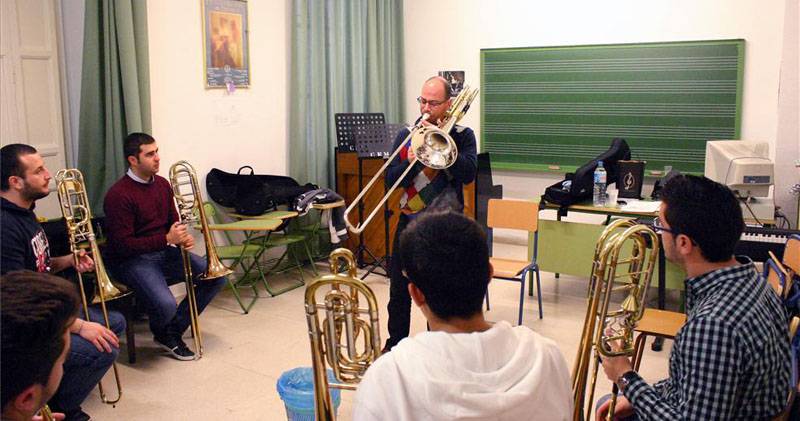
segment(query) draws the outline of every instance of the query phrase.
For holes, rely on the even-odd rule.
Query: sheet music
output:
[[[659,201],[647,201],[643,200],[627,199],[625,204],[620,206],[620,210],[631,212],[651,212],[653,213],[658,212],[661,202]]]

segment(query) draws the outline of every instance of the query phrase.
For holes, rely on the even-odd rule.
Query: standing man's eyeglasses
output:
[[[678,235],[676,231],[665,227],[659,217],[655,217],[653,221],[653,228],[656,233],[664,232],[668,232],[674,235]]]
[[[421,96],[416,99],[419,104],[423,106],[427,104],[431,107],[437,107],[445,103],[446,101],[447,100],[443,101],[427,100]]]

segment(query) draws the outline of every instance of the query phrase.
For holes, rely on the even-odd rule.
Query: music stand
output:
[[[391,155],[391,149],[393,138],[387,137],[387,128],[385,124],[371,124],[356,127],[354,131],[356,150],[359,163],[359,175],[361,175],[363,160],[368,159],[379,159],[383,160],[387,158]],[[372,258],[372,262],[370,266],[360,279],[364,280],[369,274],[374,272],[389,277],[390,258],[389,247],[389,219],[392,213],[389,209],[388,202],[383,204],[384,218],[384,240],[385,254],[378,259],[365,245],[363,248]],[[363,221],[363,206],[360,206],[360,217]],[[388,191],[388,187],[384,181],[384,194]],[[375,272],[379,268],[383,269],[384,273]]]
[[[363,129],[364,126],[374,126],[385,127],[385,121],[383,113],[336,113],[335,117],[337,140],[337,149],[341,152],[358,152],[356,146],[356,132],[361,133],[372,132],[372,129]],[[359,268],[365,266],[363,255],[365,251],[372,258],[373,266],[367,274],[372,272],[375,268],[374,263],[380,261],[375,256],[368,248],[364,242],[363,233],[358,236],[358,245],[355,252]],[[358,189],[360,193],[363,189],[363,160],[370,157],[364,155],[373,152],[377,154],[374,150],[375,146],[362,146],[362,153],[357,153],[358,165]],[[358,204],[358,209],[359,221],[363,221],[364,217],[363,213],[364,209],[363,201]],[[367,143],[376,143],[373,139]],[[385,276],[388,276],[388,270]]]
[[[338,150],[341,152],[356,152],[355,135],[356,128],[367,125],[384,125],[385,121],[383,113],[336,113],[335,118],[337,141]]]

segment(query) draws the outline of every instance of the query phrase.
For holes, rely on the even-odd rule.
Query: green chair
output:
[[[274,296],[287,290],[273,291],[267,282],[266,275],[260,263],[260,258],[267,249],[264,245],[271,231],[279,227],[280,222],[272,220],[250,221],[241,221],[230,223],[221,223],[219,216],[213,204],[206,202],[204,208],[206,214],[214,223],[209,225],[209,229],[213,231],[222,231],[229,245],[216,246],[217,254],[222,261],[230,261],[230,267],[235,270],[237,266],[242,270],[236,281],[231,281],[230,277],[226,278],[237,301],[246,315],[249,311],[260,296],[257,291],[256,282],[261,281],[269,293]],[[250,303],[245,306],[239,293],[240,287],[248,287],[252,289],[254,296]],[[246,239],[241,243],[237,244],[230,234],[233,231],[240,231],[244,233]],[[255,233],[260,233],[265,231],[269,232],[259,241],[254,241],[252,238]],[[300,286],[292,285],[290,289]]]

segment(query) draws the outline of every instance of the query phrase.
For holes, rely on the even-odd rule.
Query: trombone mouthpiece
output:
[[[430,114],[428,113],[426,113],[422,115],[420,119],[420,125],[423,121],[427,121],[430,117]]]

